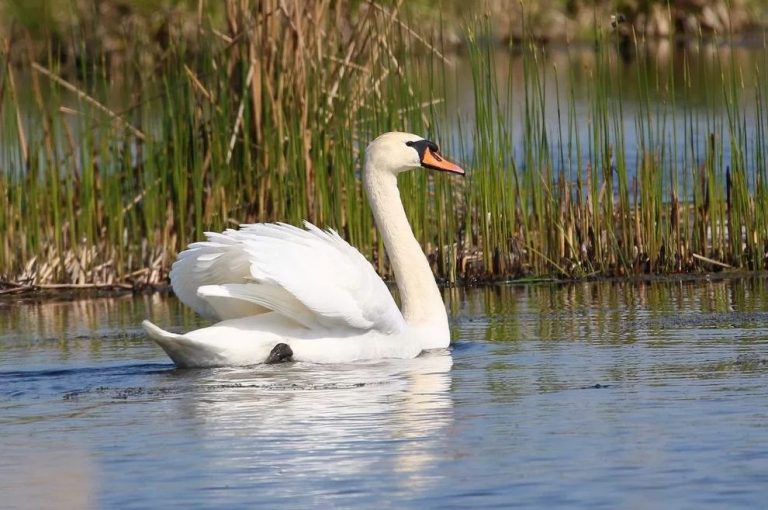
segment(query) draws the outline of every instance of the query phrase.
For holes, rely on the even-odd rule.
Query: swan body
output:
[[[181,301],[206,318],[218,321],[214,325],[182,334],[170,333],[145,320],[142,326],[179,367],[204,367],[255,364],[274,361],[278,346],[283,346],[277,361],[287,358],[297,361],[328,363],[387,358],[414,358],[424,350],[448,347],[450,339],[446,311],[427,260],[409,225],[397,188],[397,174],[422,167],[462,174],[464,170],[441,157],[435,144],[413,134],[393,132],[382,135],[368,145],[363,178],[365,189],[395,275],[403,310],[398,308],[389,290],[364,256],[332,230],[322,230],[307,222],[304,229],[284,224],[249,224],[220,233],[206,233],[206,241],[194,243],[179,255],[171,270],[171,285]]]

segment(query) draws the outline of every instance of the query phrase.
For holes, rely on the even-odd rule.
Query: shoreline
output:
[[[737,269],[696,273],[644,274],[617,276],[594,276],[577,278],[536,277],[463,280],[452,283],[440,278],[436,278],[440,289],[463,289],[501,286],[570,285],[596,283],[627,284],[635,285],[640,284],[677,283],[750,279],[768,279],[768,270],[754,271]],[[174,295],[170,283],[131,287],[121,284],[69,285],[65,284],[10,287],[8,282],[0,282],[0,307],[12,305],[19,302],[41,301],[52,302],[76,299],[91,299],[145,296],[159,294]],[[384,278],[387,287],[395,287],[395,280]]]

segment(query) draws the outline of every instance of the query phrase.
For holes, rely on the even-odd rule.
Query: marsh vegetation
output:
[[[162,52],[146,55],[143,40],[126,36],[120,53],[90,49],[88,33],[72,31],[68,46],[50,41],[42,51],[13,38],[3,40],[0,60],[0,276],[5,292],[59,285],[143,287],[163,284],[177,251],[206,232],[258,221],[311,222],[334,228],[372,260],[383,276],[389,270],[358,180],[365,144],[382,131],[401,130],[422,133],[440,143],[442,150],[470,170],[463,182],[423,173],[402,178],[401,187],[409,218],[439,277],[450,281],[532,277],[564,278],[739,269],[765,270],[768,241],[768,192],[766,188],[768,61],[765,40],[759,37],[746,46],[720,34],[679,45],[597,27],[589,44],[557,48],[524,41],[510,48],[489,44],[490,22],[482,17],[462,25],[465,50],[448,53],[444,37],[424,35],[410,16],[391,4],[362,3],[350,17],[347,2],[230,2],[214,16],[201,11],[194,26],[169,26]],[[76,58],[63,47],[81,47]]]

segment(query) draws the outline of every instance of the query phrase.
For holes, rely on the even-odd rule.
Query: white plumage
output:
[[[324,231],[307,222],[306,230],[284,224],[258,224],[242,225],[240,230],[229,229],[222,233],[206,233],[207,241],[194,243],[181,253],[170,274],[172,287],[180,300],[205,317],[215,320],[234,319],[273,310],[307,328],[350,328],[364,331],[373,329],[386,333],[395,333],[404,327],[402,316],[385,284],[365,258],[332,230]]]
[[[411,358],[426,348],[447,347],[449,339],[445,310],[428,264],[408,225],[396,185],[396,174],[425,164],[423,153],[413,143],[429,143],[416,136],[403,133],[389,133],[378,138],[368,146],[365,173],[366,189],[403,297],[403,313],[399,310],[387,287],[364,256],[332,230],[322,230],[307,222],[304,229],[285,224],[249,224],[220,233],[206,233],[206,241],[196,242],[180,253],[171,270],[171,284],[178,299],[203,316],[219,323],[181,335],[167,332],[147,321],[143,323],[146,330],[180,367],[254,364],[264,362],[277,344],[288,344],[296,361],[336,362],[383,358]],[[458,167],[438,157],[437,161],[450,166],[444,170],[463,173]]]

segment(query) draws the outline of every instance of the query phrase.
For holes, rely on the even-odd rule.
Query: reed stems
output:
[[[346,2],[227,1],[225,31],[202,15],[195,52],[173,42],[156,69],[143,69],[139,46],[129,49],[116,85],[103,55],[92,55],[76,68],[26,58],[21,67],[11,66],[9,41],[0,55],[0,281],[25,286],[60,284],[141,286],[163,284],[178,251],[207,232],[255,221],[314,222],[337,229],[387,276],[387,261],[358,180],[365,143],[383,131],[408,129],[440,141],[444,152],[470,169],[465,182],[423,172],[403,176],[400,183],[407,213],[437,275],[449,281],[531,277],[570,278],[713,270],[725,267],[765,270],[768,241],[768,193],[766,189],[767,57],[744,70],[734,45],[715,46],[715,52],[674,49],[668,60],[651,58],[648,42],[597,32],[594,51],[569,50],[556,54],[530,42],[506,54],[487,43],[488,21],[473,22],[467,30],[466,73],[457,73],[462,56],[446,56],[440,43],[422,35],[400,12],[398,3],[366,2],[353,17],[343,15]],[[469,98],[471,114],[454,111],[456,93]],[[701,68],[716,69],[717,84],[701,83]],[[115,98],[117,89],[127,91],[128,104]]]

